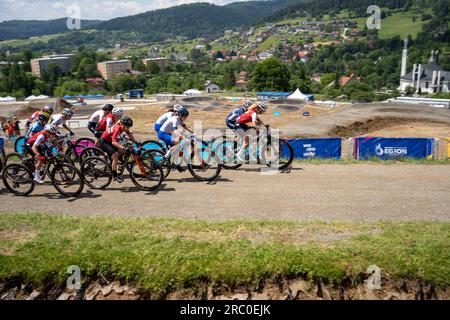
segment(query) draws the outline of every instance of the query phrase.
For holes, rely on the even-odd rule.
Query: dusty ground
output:
[[[366,135],[375,135],[397,137],[407,136],[444,138],[450,136],[450,110],[418,105],[406,105],[389,103],[380,103],[345,105],[338,105],[334,108],[313,103],[306,104],[299,101],[277,100],[268,101],[271,110],[262,116],[263,121],[270,124],[274,128],[280,129],[283,136],[294,137],[322,137],[333,136],[350,137]],[[127,114],[133,117],[135,121],[134,131],[142,138],[154,137],[153,125],[156,120],[169,106],[170,102],[159,102],[144,100],[129,100],[123,103],[116,100],[95,100],[88,102],[88,106],[79,107],[74,119],[87,121],[88,117],[103,104],[107,102],[119,106],[125,107]],[[202,129],[217,128],[224,129],[226,116],[234,107],[243,102],[217,97],[194,97],[182,99],[175,101],[188,107],[191,113],[188,123],[192,128],[195,121],[202,121]],[[0,104],[0,117],[10,117],[17,114],[21,120],[33,111],[54,100],[26,103]],[[87,130],[80,130],[81,135],[88,134]],[[274,110],[282,114],[278,116],[273,115]],[[309,112],[310,116],[303,116],[303,112]]]
[[[247,166],[237,171],[223,171],[216,184],[199,183],[193,180],[189,173],[172,172],[163,184],[163,188],[156,195],[137,191],[128,179],[122,184],[112,184],[106,191],[85,190],[83,196],[76,199],[62,199],[51,185],[37,186],[31,197],[21,198],[7,194],[3,187],[0,195],[1,203],[0,212],[30,212],[35,211],[59,214],[88,215],[100,214],[130,216],[174,216],[179,217],[217,220],[255,218],[262,219],[371,221],[388,220],[427,220],[450,221],[450,166],[442,165],[395,165],[358,164],[354,165],[295,165],[291,173],[281,173],[274,176],[261,175],[257,166]]]

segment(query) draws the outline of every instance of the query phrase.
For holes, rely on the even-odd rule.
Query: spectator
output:
[[[12,140],[14,137],[14,126],[10,119],[6,125],[6,135],[8,139]]]
[[[5,121],[7,120],[1,122],[1,128],[3,132],[3,133],[6,137],[6,128],[7,122]]]
[[[20,122],[17,117],[14,117],[13,124],[14,136],[19,137],[20,137]]]

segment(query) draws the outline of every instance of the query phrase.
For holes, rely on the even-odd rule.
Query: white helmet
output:
[[[72,116],[74,114],[72,110],[69,108],[65,108],[67,109],[64,109],[62,113],[63,115]]]
[[[251,100],[249,99],[245,101],[243,105],[246,109],[247,109],[252,106],[254,102]]]
[[[56,126],[52,124],[47,124],[44,128],[44,130],[50,133],[58,134],[57,133],[59,132],[57,126]]]
[[[52,113],[54,112],[54,107],[51,105],[48,105],[44,106],[42,110],[45,112]]]
[[[112,114],[116,116],[121,117],[124,115],[124,110],[122,108],[118,107],[114,107],[112,111]]]
[[[176,112],[177,112],[184,108],[183,106],[179,104],[175,104],[173,107],[173,111]]]
[[[264,112],[268,110],[268,106],[266,104],[262,103],[257,103],[257,107],[262,111]]]

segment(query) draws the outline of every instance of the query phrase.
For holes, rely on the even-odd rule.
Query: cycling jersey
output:
[[[51,117],[51,121],[50,123],[56,126],[59,126],[65,123],[64,115],[60,114],[58,114],[56,115]]]
[[[90,116],[89,122],[97,123],[105,117],[105,111],[101,110],[97,110],[99,111],[94,112],[91,117]]]
[[[238,124],[246,124],[250,122],[255,122],[257,119],[257,114],[255,110],[249,110],[240,116],[237,121]]]
[[[232,122],[230,123],[235,123],[238,118],[243,114],[246,112],[245,108],[241,107],[239,108],[237,108],[227,115],[227,121]]]
[[[44,130],[45,126],[41,121],[35,121],[26,133],[25,135],[25,139],[27,140],[31,137],[38,133],[39,133]]]
[[[156,120],[156,124],[163,125],[167,120],[171,118],[174,114],[173,112],[167,112],[165,113],[159,117],[157,121]]]
[[[49,140],[46,134],[46,131],[44,130],[40,132],[28,139],[27,143],[31,145],[32,146],[38,146],[42,144],[47,144],[45,143]]]
[[[126,132],[124,128],[119,124],[115,124],[115,125],[104,132],[101,137],[106,143],[112,144],[113,142],[117,143],[121,143],[121,136],[126,135]]]
[[[30,123],[33,123],[37,118],[38,120],[38,117],[40,113],[40,111],[37,111],[31,115],[28,119],[29,124]]]
[[[162,126],[159,130],[167,134],[171,134],[173,131],[177,130],[179,125],[186,127],[186,126],[182,121],[180,124],[180,120],[178,116],[176,115],[174,115],[168,119]]]
[[[113,114],[109,114],[109,115],[101,119],[98,123],[98,125],[96,129],[98,131],[105,131],[109,128],[113,126],[115,123]]]

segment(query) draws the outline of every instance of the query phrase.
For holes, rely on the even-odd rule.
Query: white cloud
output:
[[[57,1],[45,0],[0,0],[0,21],[19,19],[17,20],[45,20],[69,16],[68,9],[71,6],[76,5],[80,6],[82,19],[94,19],[107,20],[115,17],[132,15],[156,9],[165,8],[188,3],[201,2],[207,2],[222,5],[239,0],[158,0],[125,0],[121,1],[103,0],[96,1],[94,0],[61,0]]]

